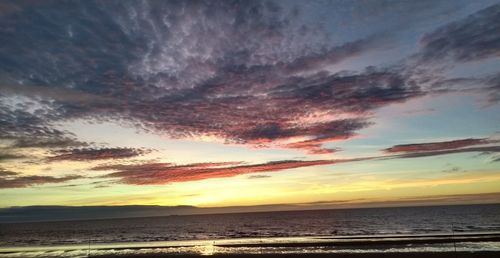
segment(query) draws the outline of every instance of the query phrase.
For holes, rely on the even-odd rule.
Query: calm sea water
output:
[[[105,243],[162,241],[249,238],[291,237],[355,235],[417,234],[451,233],[453,228],[455,232],[475,232],[500,231],[500,204],[489,205],[445,206],[423,207],[385,208],[275,212],[257,213],[201,215],[137,218],[79,221],[0,224],[0,247],[15,247],[48,245],[85,244],[91,242],[92,244]]]

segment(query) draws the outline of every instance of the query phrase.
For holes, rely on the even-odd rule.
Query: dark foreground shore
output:
[[[219,254],[209,255],[213,258],[303,258],[307,257],[316,258],[496,258],[500,257],[500,251],[480,251],[478,252],[425,252],[403,253],[339,253],[317,254],[313,253],[291,254]],[[189,258],[207,257],[202,255],[187,254],[179,255],[155,254],[135,254],[133,255],[112,255],[92,256],[90,257],[103,258],[153,258],[166,257]]]
[[[65,258],[75,257],[120,258],[149,258],[166,257],[189,258],[208,256],[215,258],[301,258],[305,257],[320,258],[373,258],[377,257],[388,258],[500,258],[500,233],[496,232],[482,233],[442,234],[412,235],[356,236],[297,237],[293,238],[265,238],[179,241],[97,244],[91,245],[77,245],[43,246],[0,248],[0,258],[38,257]]]

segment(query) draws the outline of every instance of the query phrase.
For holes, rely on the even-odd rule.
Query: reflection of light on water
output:
[[[432,252],[454,252],[453,243],[414,244],[395,246],[375,246],[371,245],[363,246],[348,246],[344,247],[334,246],[321,246],[321,241],[318,239],[318,246],[302,247],[297,246],[269,247],[260,246],[259,243],[265,243],[265,241],[252,239],[245,239],[243,240],[218,240],[217,244],[223,245],[218,247],[214,241],[169,242],[162,242],[115,244],[96,245],[92,250],[92,254],[96,256],[103,255],[146,255],[157,254],[161,255],[194,254],[208,256],[219,254],[266,254],[331,253],[385,253]],[[0,258],[37,258],[42,257],[65,258],[86,258],[88,247],[82,246],[59,247],[38,247],[0,248]],[[456,242],[457,251],[500,251],[500,242],[496,241],[486,241],[482,242]],[[267,239],[271,243],[294,243],[293,239]],[[239,247],[223,246],[228,243],[240,244],[243,243],[255,243],[255,246]],[[303,240],[311,241],[311,239],[305,239],[301,238],[297,240]],[[300,241],[295,241],[295,243],[300,243]]]
[[[209,255],[213,255],[215,252],[215,245],[213,244],[207,244],[209,245],[198,246],[200,255],[209,256]]]

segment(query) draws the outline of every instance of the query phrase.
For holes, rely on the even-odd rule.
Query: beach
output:
[[[111,243],[52,246],[20,247],[0,248],[0,257],[99,257],[103,258],[110,257],[198,257],[202,256],[223,257],[358,257],[453,257],[498,257],[500,253],[500,232],[494,233],[433,234],[417,235],[355,236],[307,237],[272,238],[229,239],[221,240],[166,241],[135,243]]]
[[[500,257],[500,252],[491,252],[484,251],[480,252],[459,252],[455,253],[449,252],[433,253],[427,252],[423,253],[419,252],[411,253],[362,253],[326,254],[316,254],[312,253],[296,254],[241,254],[235,255],[233,254],[229,255],[223,254],[210,256],[215,258],[222,257],[227,258],[231,257],[236,258],[299,258],[307,257],[320,258],[399,258],[471,258],[491,258]],[[168,255],[156,254],[145,254],[143,255],[112,255],[94,256],[92,257],[107,258],[140,258],[169,257]],[[201,255],[183,255],[182,258],[201,257]],[[175,257],[179,256],[172,256]]]
[[[56,258],[79,257],[197,257],[202,256],[227,257],[423,257],[500,257],[500,222],[499,218],[500,205],[472,205],[468,206],[448,206],[301,211],[173,216],[95,220],[7,223],[0,224],[0,258],[16,258],[45,257]]]

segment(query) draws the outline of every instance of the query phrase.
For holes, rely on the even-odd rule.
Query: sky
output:
[[[500,193],[500,1],[478,0],[364,1],[1,1],[0,11],[0,208],[38,205],[88,206],[154,205],[210,207],[280,205],[304,205],[308,207],[370,206],[376,204],[446,204],[499,202]]]

